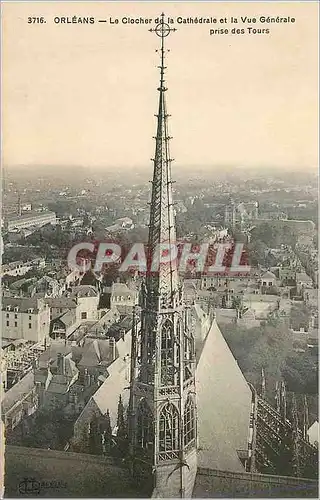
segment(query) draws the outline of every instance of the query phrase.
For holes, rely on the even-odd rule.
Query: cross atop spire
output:
[[[164,18],[165,14],[163,12],[161,15],[161,20],[159,24],[154,28],[149,29],[149,31],[154,33],[161,38],[161,42],[160,53],[161,63],[159,67],[160,71],[160,86],[158,90],[162,90],[163,91],[168,90],[164,86],[164,71],[166,68],[164,65],[165,52],[164,44],[164,40],[171,32],[175,32],[177,28],[171,28],[168,24],[164,22]]]

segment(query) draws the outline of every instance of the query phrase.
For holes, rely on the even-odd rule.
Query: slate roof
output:
[[[28,372],[23,378],[4,394],[1,406],[2,413],[5,414],[18,402],[31,391],[34,387],[34,375],[32,371]]]
[[[206,338],[197,366],[196,373],[199,441],[198,467],[205,467],[236,472],[244,470],[236,450],[247,450],[251,403],[251,391],[217,324],[215,319]]]
[[[276,278],[275,274],[270,271],[267,271],[262,274],[261,279],[276,279]]]
[[[13,311],[14,306],[19,308],[19,312],[27,313],[29,308],[30,309],[34,309],[34,313],[38,312],[38,306],[39,304],[37,299],[33,298],[21,298],[3,297],[2,300],[2,310],[5,310],[7,306],[11,306]]]
[[[76,316],[74,311],[72,310],[71,310],[64,312],[62,315],[52,320],[54,321],[51,322],[61,322],[67,329],[70,325],[71,326],[76,323]]]
[[[59,297],[55,298],[46,298],[45,301],[49,306],[51,308],[61,308],[74,309],[78,306],[77,305],[75,300],[67,297]]]
[[[71,297],[85,298],[86,297],[94,297],[98,296],[98,291],[93,286],[89,285],[79,285],[72,288]]]
[[[138,293],[136,292],[138,291],[130,289],[125,283],[113,283],[111,288],[111,292],[112,296],[116,296],[127,295],[134,296]]]
[[[72,352],[72,359],[77,362],[81,359],[83,348],[76,345],[70,345],[68,342],[67,346],[64,341],[55,340],[51,340],[50,346],[41,354],[38,361],[39,365],[39,368],[47,368],[49,361],[53,362],[57,358],[58,354],[66,355]]]
[[[97,339],[91,340],[87,340],[83,348],[83,353],[80,361],[77,366],[93,367],[99,365],[109,366],[113,359],[113,355],[112,350],[110,347],[109,340]]]

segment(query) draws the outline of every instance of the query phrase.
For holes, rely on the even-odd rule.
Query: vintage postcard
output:
[[[318,453],[319,431],[318,390],[318,65],[319,11],[318,2],[19,2],[1,2],[2,38],[2,151],[1,274],[2,292],[1,367],[1,485],[3,498],[318,498]]]

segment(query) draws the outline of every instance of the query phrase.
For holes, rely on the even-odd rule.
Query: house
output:
[[[50,309],[43,299],[35,298],[24,298],[3,297],[2,304],[2,337],[5,339],[21,339],[30,340],[34,342],[44,342],[45,339],[49,337],[50,319]]]
[[[130,380],[130,371],[131,331],[128,331],[125,336],[116,342],[117,358],[108,368],[108,376],[99,388],[90,399],[75,423],[74,428],[74,433],[72,441],[74,446],[82,442],[84,433],[89,430],[91,422],[94,416],[98,417],[104,415],[109,411],[112,429],[116,427],[119,394],[122,394],[124,406],[128,405],[129,391],[125,389],[129,386]]]
[[[2,266],[2,275],[17,276],[23,276],[32,269],[41,269],[45,267],[45,259],[40,258],[29,261],[24,262],[20,261],[12,262],[8,264]]]
[[[16,215],[9,218],[5,220],[5,226],[8,231],[11,231],[15,229],[27,229],[31,227],[41,227],[47,224],[51,224],[55,225],[57,221],[55,213],[50,211],[36,212],[28,211],[20,215]]]
[[[21,380],[10,388],[4,395],[1,404],[2,419],[5,425],[6,433],[13,429],[26,417],[33,414],[38,407],[38,401],[33,371],[29,371]]]
[[[31,284],[28,288],[28,292],[29,292],[31,296],[38,295],[36,296],[51,297],[57,297],[62,294],[62,290],[59,282],[55,279],[46,275],[41,278],[37,280],[35,284]]]
[[[112,284],[111,289],[111,297],[110,301],[111,307],[116,307],[121,315],[131,314],[134,306],[138,303],[138,291],[134,289],[129,288],[126,284],[117,282]]]
[[[261,286],[264,287],[275,287],[277,283],[277,279],[274,273],[270,271],[265,271],[261,276]]]
[[[76,300],[77,306],[76,312],[77,320],[81,321],[88,320],[98,320],[99,317],[98,312],[98,307],[100,299],[100,294],[98,290],[93,286],[87,285],[78,285],[73,287],[71,292],[66,292],[70,299]]]
[[[63,339],[67,339],[71,334],[79,325],[79,320],[77,320],[76,309],[71,309],[66,311],[59,316],[55,318],[51,321],[50,328],[50,337],[55,339],[59,338]]]
[[[35,369],[34,378],[37,388],[37,393],[39,397],[39,405],[42,406],[56,408],[61,408],[65,407],[70,403],[74,402],[74,395],[76,391],[71,390],[78,379],[79,375],[79,371],[71,357],[71,353],[65,355],[58,351],[56,359],[48,363],[47,369]],[[81,392],[80,387],[78,392]]]
[[[245,294],[243,298],[243,307],[250,310],[254,312],[255,318],[257,320],[266,320],[269,316],[272,313],[280,308],[281,298],[275,295],[265,295],[249,294]]]
[[[313,287],[313,282],[311,278],[305,273],[307,272],[297,272],[296,275],[296,280],[297,292],[299,295],[303,294],[303,293],[305,289],[312,289]]]
[[[122,229],[130,229],[134,228],[134,225],[132,219],[128,217],[124,217],[116,220],[115,223],[117,225]]]
[[[77,312],[77,300],[71,298],[65,297],[51,297],[45,299],[45,303],[49,306],[50,310],[50,320],[54,319],[69,311],[75,311],[76,318],[78,316]]]

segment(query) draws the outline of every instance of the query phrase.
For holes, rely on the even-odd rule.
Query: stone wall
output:
[[[308,479],[291,477],[268,475],[253,473],[239,472],[235,473],[226,471],[199,468],[197,474],[195,485],[193,493],[193,497],[200,498],[253,498],[318,498],[318,485],[317,481]]]

